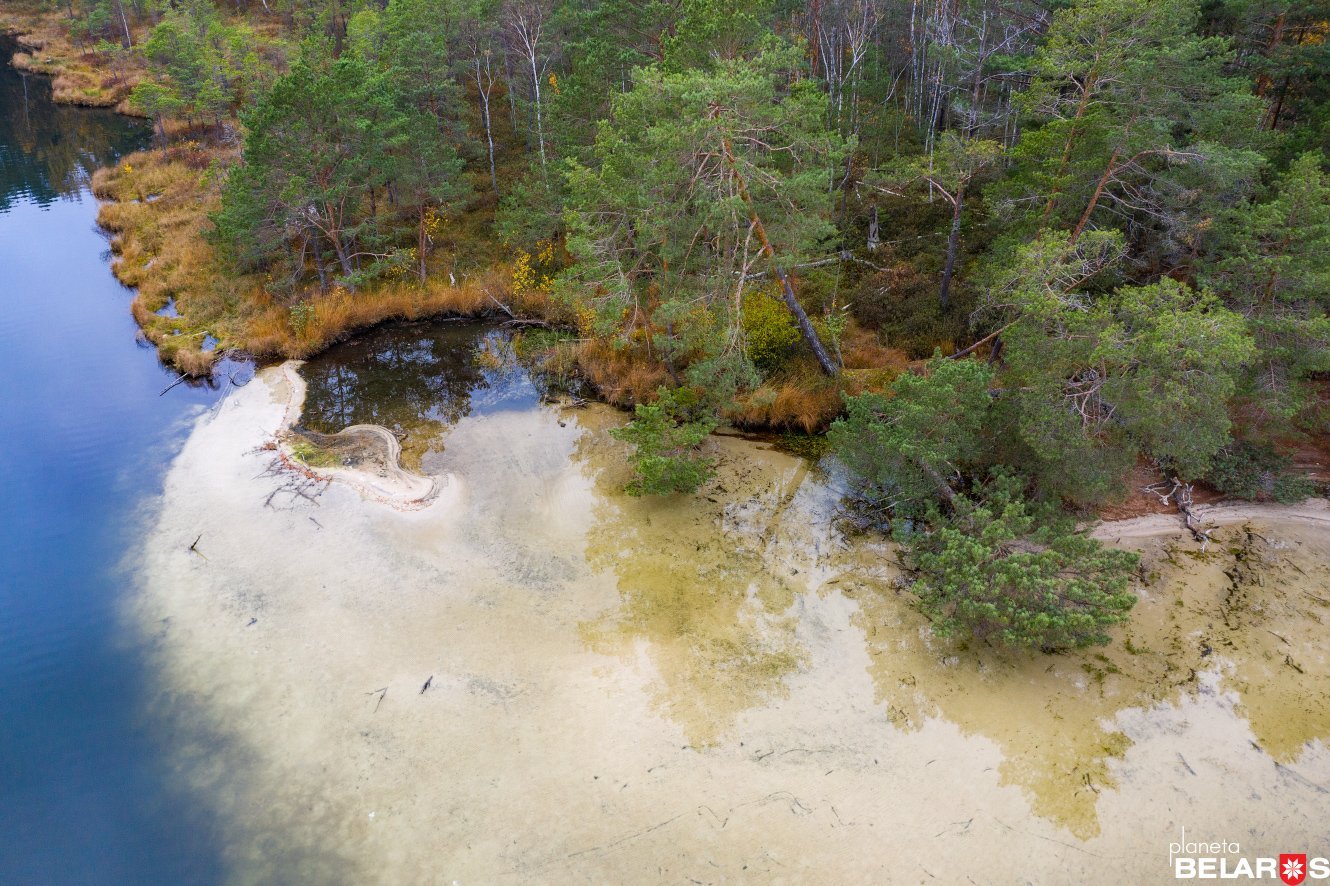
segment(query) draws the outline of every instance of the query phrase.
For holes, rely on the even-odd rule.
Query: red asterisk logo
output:
[[[1306,876],[1307,871],[1306,854],[1280,854],[1279,859],[1279,875],[1282,881],[1289,886],[1297,886],[1302,883]]]

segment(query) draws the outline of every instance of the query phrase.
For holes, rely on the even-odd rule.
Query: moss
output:
[[[818,461],[832,448],[825,434],[809,434],[790,431],[782,434],[775,440],[775,448],[781,451],[807,459],[814,462]]]
[[[316,445],[308,440],[301,439],[294,442],[291,446],[291,454],[294,459],[310,467],[332,467],[338,464],[337,456],[330,451]]]

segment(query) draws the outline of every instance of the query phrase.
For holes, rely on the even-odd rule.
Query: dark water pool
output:
[[[528,409],[537,404],[543,386],[516,353],[513,334],[502,327],[471,323],[418,322],[390,324],[378,327],[312,358],[300,371],[308,387],[300,424],[311,430],[331,434],[353,424],[379,424],[395,432],[402,441],[404,464],[414,470],[445,447],[447,432],[461,419],[503,410]]]
[[[0,883],[199,883],[219,880],[220,866],[212,825],[202,807],[174,786],[162,753],[171,736],[146,714],[151,693],[140,650],[120,627],[119,610],[130,583],[122,571],[123,553],[137,538],[144,506],[149,506],[191,418],[219,395],[208,388],[182,385],[158,396],[173,379],[151,350],[136,346],[128,293],[108,272],[105,237],[95,228],[96,204],[87,187],[91,171],[147,144],[147,127],[113,114],[54,106],[44,78],[22,74],[0,65],[0,690]],[[0,60],[7,62],[14,44],[0,37]]]

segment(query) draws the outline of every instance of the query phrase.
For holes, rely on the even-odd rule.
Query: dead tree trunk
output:
[[[948,239],[945,262],[940,289],[939,299],[941,308],[945,311],[949,306],[949,292],[956,262],[964,199],[963,184],[956,192],[953,204],[953,216]]]

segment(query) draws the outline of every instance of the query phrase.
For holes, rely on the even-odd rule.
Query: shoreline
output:
[[[160,359],[194,379],[208,377],[219,360],[229,355],[260,361],[307,358],[393,322],[482,322],[504,318],[553,329],[571,329],[569,320],[544,292],[511,293],[503,262],[481,269],[471,283],[442,287],[434,275],[428,285],[386,285],[352,295],[336,289],[311,296],[300,302],[312,315],[307,327],[294,331],[287,306],[262,291],[250,316],[222,313],[211,305],[181,313],[177,302],[207,302],[218,295],[198,292],[210,286],[200,278],[215,278],[229,288],[220,301],[235,303],[240,289],[263,285],[250,280],[233,280],[212,266],[212,258],[189,264],[142,246],[140,240],[201,242],[209,193],[199,190],[197,180],[181,185],[152,171],[132,170],[129,160],[188,167],[197,160],[165,160],[165,153],[149,148],[95,174],[92,191],[99,204],[98,223],[111,237],[112,273],[134,293],[130,309],[144,337],[155,346]],[[564,357],[600,400],[616,408],[629,410],[650,390],[664,378],[641,384],[620,384],[622,378],[660,367],[603,364],[591,346]],[[778,433],[799,430],[790,416],[757,412],[737,403],[727,416],[738,433]],[[1171,517],[1151,507],[1149,511],[1112,521],[1130,533],[1171,534],[1154,519]],[[828,389],[836,406],[818,406],[822,413],[804,433],[821,435],[839,408],[839,394]],[[152,215],[169,213],[171,203],[192,205],[192,217],[167,219],[158,233]],[[11,15],[7,32],[20,48],[32,33],[13,21],[21,13]],[[1259,503],[1231,503],[1223,507],[1277,509],[1284,506]],[[174,269],[175,279],[163,279],[158,264]],[[82,105],[69,97],[52,95],[57,104]],[[139,119],[120,103],[115,112]],[[225,149],[214,147],[201,150],[210,157]],[[218,341],[213,350],[203,350],[209,337]],[[1197,513],[1208,513],[1213,505],[1199,505]],[[1120,506],[1104,503],[1103,510],[1121,510]],[[29,12],[26,16],[40,20],[45,13]],[[771,390],[766,384],[751,399]],[[141,229],[147,218],[147,236]]]
[[[0,9],[0,36],[14,40],[14,51],[2,62],[22,72],[43,76],[51,79],[53,99],[56,103],[73,107],[109,110],[134,119],[147,119],[144,115],[130,108],[126,99],[143,72],[137,65],[124,73],[113,71],[108,75],[102,66],[76,64],[94,53],[77,50],[67,44],[67,38],[47,20],[60,17],[59,11],[24,8]],[[57,43],[60,50],[45,60],[39,56]]]
[[[1114,877],[1158,878],[1164,864],[1146,850],[1179,817],[1209,833],[1256,826],[1268,838],[1301,845],[1330,810],[1316,786],[1330,780],[1330,700],[1319,642],[1327,612],[1313,598],[1330,575],[1322,526],[1260,521],[1251,533],[1223,529],[1207,553],[1187,536],[1123,538],[1144,556],[1152,578],[1112,646],[1051,656],[1010,656],[939,640],[894,584],[896,572],[883,539],[841,537],[832,524],[838,494],[801,460],[734,437],[718,441],[721,473],[712,494],[665,503],[623,495],[622,446],[602,431],[622,417],[598,406],[565,414],[546,405],[463,418],[430,468],[451,477],[436,505],[411,512],[372,505],[347,484],[333,483],[315,505],[299,498],[264,504],[276,480],[255,475],[257,446],[287,419],[291,392],[273,392],[271,370],[200,420],[170,472],[161,509],[148,529],[133,619],[151,639],[163,709],[221,738],[179,749],[180,776],[217,807],[232,868],[241,879],[359,881],[587,879],[831,877],[849,882],[960,878],[982,860],[995,877],[1110,882],[1097,856],[1115,857]],[[1078,850],[1049,854],[1049,840]]]
[[[1200,529],[1209,529],[1231,526],[1254,520],[1298,524],[1330,529],[1330,500],[1313,496],[1296,505],[1234,501],[1223,501],[1195,506],[1194,511],[1201,522]],[[1190,534],[1180,514],[1158,513],[1098,523],[1091,529],[1090,536],[1103,541],[1129,539],[1141,539]]]
[[[282,417],[272,435],[283,458],[304,470],[355,489],[365,500],[404,510],[430,508],[449,479],[416,473],[403,468],[400,462],[400,444],[390,430],[380,425],[355,424],[327,437],[371,435],[382,448],[373,471],[352,467],[304,464],[293,449],[305,397],[305,382],[299,371],[303,360],[291,359],[259,369],[255,376],[267,375],[283,405]],[[1295,524],[1330,529],[1330,499],[1313,496],[1296,505],[1225,500],[1195,506],[1194,511],[1205,531],[1254,521]],[[1088,536],[1104,542],[1190,536],[1181,514],[1165,512],[1091,523]],[[781,452],[770,439],[735,428],[732,432],[712,434],[717,438],[725,438]]]

